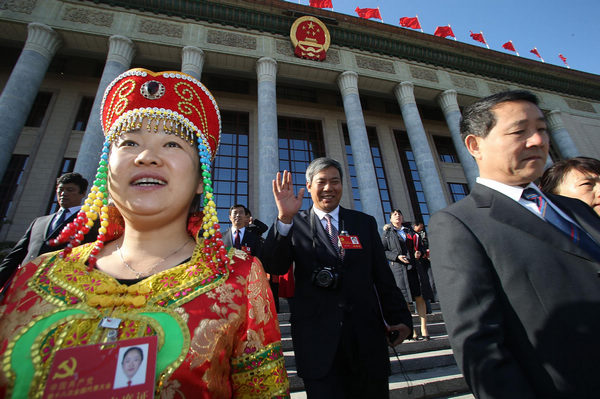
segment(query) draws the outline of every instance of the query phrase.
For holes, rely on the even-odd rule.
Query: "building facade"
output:
[[[304,172],[311,159],[325,155],[339,160],[345,168],[343,206],[372,214],[382,226],[393,208],[402,208],[406,220],[428,219],[432,213],[465,196],[478,173],[476,165],[460,141],[458,129],[461,108],[482,97],[508,89],[526,89],[536,93],[549,120],[552,159],[581,155],[600,158],[600,76],[563,68],[364,19],[277,0],[172,1],[164,0],[7,0],[0,3],[0,45],[3,56],[0,62],[0,216],[2,221],[0,241],[16,241],[33,218],[53,210],[55,178],[72,169],[93,178],[103,139],[98,115],[104,89],[112,79],[131,67],[142,67],[156,71],[181,70],[201,80],[214,95],[221,109],[223,134],[215,164],[213,179],[220,219],[226,225],[228,207],[238,202],[247,205],[256,217],[270,224],[277,214],[270,185],[278,170],[291,170],[297,187],[305,186]],[[318,18],[329,30],[331,42],[323,61],[295,57],[290,30],[295,21],[304,15]],[[310,204],[308,193],[304,206]]]

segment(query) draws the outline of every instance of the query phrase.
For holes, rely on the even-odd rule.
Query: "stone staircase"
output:
[[[428,329],[431,337],[431,341],[406,341],[396,348],[400,360],[399,362],[391,347],[389,352],[392,371],[389,381],[390,391],[390,399],[473,399],[452,354],[439,304],[432,304],[433,313],[428,316]],[[291,397],[295,399],[306,398],[302,379],[297,375],[291,336],[290,316],[286,300],[280,299],[281,311],[278,316],[282,335],[282,343],[290,385]],[[413,315],[413,322],[415,326],[419,325],[419,318]]]

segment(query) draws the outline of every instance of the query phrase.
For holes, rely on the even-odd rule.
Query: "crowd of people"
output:
[[[134,69],[121,74],[107,87],[101,117],[105,138],[97,175],[87,195],[88,182],[78,173],[68,173],[57,179],[58,212],[35,219],[23,237],[0,264],[0,350],[3,365],[0,381],[1,397],[28,397],[49,388],[48,383],[66,363],[52,364],[66,350],[83,350],[91,345],[120,347],[112,390],[132,393],[154,375],[153,393],[161,397],[270,398],[290,396],[277,317],[280,281],[294,280],[291,330],[297,369],[309,398],[388,398],[389,348],[407,340],[430,340],[426,317],[439,296],[454,355],[476,398],[593,398],[600,390],[594,355],[599,354],[600,310],[600,160],[583,157],[561,160],[544,172],[549,143],[545,120],[534,95],[521,91],[504,92],[479,100],[464,110],[460,135],[481,171],[468,197],[433,215],[427,235],[423,221],[406,222],[401,209],[394,209],[381,233],[373,216],[340,206],[343,190],[343,166],[332,158],[315,158],[306,169],[306,184],[313,206],[301,211],[304,188],[295,193],[290,171],[277,172],[272,188],[278,214],[271,227],[253,218],[247,206],[238,203],[229,209],[230,228],[221,232],[211,180],[211,163],[216,155],[220,133],[219,111],[213,96],[199,81],[185,74]],[[420,320],[419,329],[413,327],[410,303]]]

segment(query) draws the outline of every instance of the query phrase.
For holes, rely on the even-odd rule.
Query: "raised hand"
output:
[[[294,195],[294,191],[292,181],[292,176],[290,172],[286,170],[282,173],[278,172],[275,180],[272,181],[274,198],[278,209],[278,219],[282,222],[287,224],[291,223],[294,216],[299,210],[302,204],[305,188],[300,189],[297,195]]]

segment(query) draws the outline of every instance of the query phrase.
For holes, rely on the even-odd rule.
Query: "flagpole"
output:
[[[380,19],[383,24],[384,22],[384,21],[382,17],[380,11],[379,7],[378,5],[377,9],[379,13],[379,14],[381,17]]]
[[[454,40],[457,41],[456,36],[454,36]],[[451,29],[450,23],[449,25],[448,23],[448,27]]]
[[[424,32],[422,28],[422,25],[420,23],[419,18],[418,20],[418,15],[416,14],[417,21],[418,21],[420,26],[421,26],[421,29],[420,29],[423,34]]]
[[[520,56],[517,50],[516,49],[515,47],[515,51],[516,55],[520,57]],[[513,40],[508,40],[512,43],[510,44],[513,44],[513,49],[514,47],[514,45],[512,41]]]
[[[544,64],[545,62],[542,56],[540,54],[539,57]],[[537,47],[534,47],[534,48],[538,53],[539,55],[539,50],[538,52]]]
[[[490,49],[489,45],[488,45],[487,41],[486,41],[482,31],[480,31],[480,33],[484,39],[484,42],[488,50],[489,49]]]

